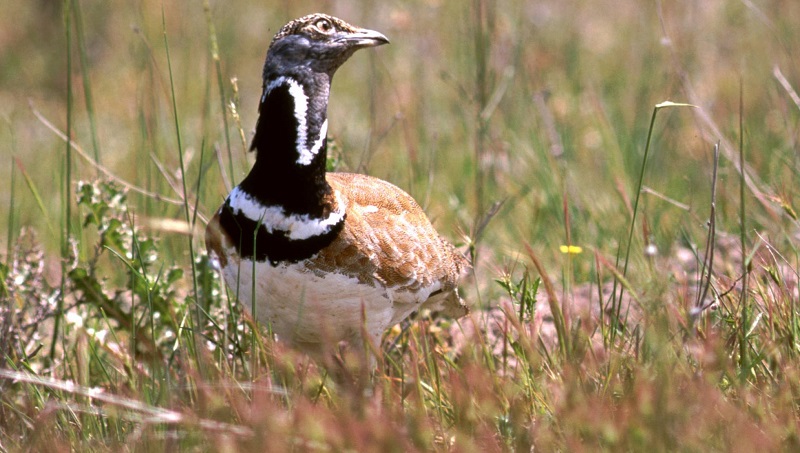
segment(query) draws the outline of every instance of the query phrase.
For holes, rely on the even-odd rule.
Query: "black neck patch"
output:
[[[328,94],[327,86],[321,88],[312,80],[305,84],[286,77],[286,82],[278,84],[265,94],[259,109],[260,114],[251,148],[257,151],[256,161],[250,173],[239,185],[241,189],[266,206],[280,206],[289,214],[306,214],[314,218],[321,218],[328,207],[324,200],[329,197],[331,190],[325,179],[325,168],[327,156],[327,143],[323,136],[320,148],[307,165],[299,163],[298,141],[305,141],[307,147],[311,147],[322,132],[322,126],[326,120],[326,113]],[[300,86],[308,98],[305,115],[305,131],[301,131],[297,116],[295,102],[300,102],[291,94],[291,83]],[[298,140],[299,133],[306,133],[304,140]],[[269,85],[265,82],[265,91]]]
[[[281,151],[271,153],[271,159],[283,164],[294,164],[298,157],[296,146],[298,137],[298,121],[295,115],[295,100],[290,91],[290,86],[285,83],[275,87],[268,93],[264,93],[264,98],[259,108],[259,117],[256,127],[256,131],[251,146],[251,150],[265,151],[270,150]]]
[[[304,239],[289,239],[288,232],[278,231],[268,232],[264,225],[245,216],[242,212],[234,213],[227,199],[221,208],[219,215],[220,224],[235,246],[240,257],[261,262],[269,261],[274,266],[285,263],[295,263],[312,257],[333,242],[343,229],[346,216],[339,222],[331,226],[327,232]]]

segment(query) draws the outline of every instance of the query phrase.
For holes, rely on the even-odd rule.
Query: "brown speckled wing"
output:
[[[373,284],[379,282],[389,288],[411,291],[434,285],[438,282],[442,293],[453,293],[459,280],[469,267],[468,261],[448,242],[440,237],[421,208],[412,197],[397,187],[379,179],[360,174],[340,173],[327,173],[327,179],[334,191],[338,191],[343,202],[347,205],[345,227],[338,238],[309,263],[315,270],[325,272],[336,271],[357,277],[361,282]]]

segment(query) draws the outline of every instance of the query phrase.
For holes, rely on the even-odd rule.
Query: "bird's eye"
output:
[[[329,20],[325,19],[319,19],[315,24],[316,28],[319,30],[324,33],[329,33],[333,31],[333,26],[331,22]]]

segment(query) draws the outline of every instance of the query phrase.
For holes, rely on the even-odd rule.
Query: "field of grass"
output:
[[[275,1],[150,1],[31,0],[4,4],[0,22],[0,220],[0,387],[0,451],[770,451],[800,450],[800,223],[797,216],[800,183],[800,3],[794,0],[620,1],[539,0]],[[256,118],[263,58],[273,34],[288,20],[318,10],[388,35],[391,45],[359,52],[335,75],[329,111],[332,167],[374,175],[400,185],[421,203],[439,231],[474,256],[474,271],[461,290],[473,313],[458,321],[423,314],[386,334],[378,372],[370,377],[351,354],[340,363],[319,364],[271,340],[230,298],[207,258],[202,236],[205,222],[254,161],[247,149]]]

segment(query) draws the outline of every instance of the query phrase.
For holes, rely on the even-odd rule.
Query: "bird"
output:
[[[332,76],[357,50],[387,44],[390,40],[377,31],[356,27],[338,18],[317,12],[291,21],[279,29],[270,44],[263,69],[263,87],[251,150],[255,152],[255,162],[246,177],[231,192],[206,226],[206,246],[210,256],[216,261],[227,285],[255,320],[269,327],[278,340],[309,354],[321,354],[344,341],[374,352],[365,341],[379,348],[383,333],[423,308],[457,319],[470,311],[458,292],[458,284],[471,267],[470,261],[436,231],[420,205],[407,193],[391,183],[363,174],[326,171],[328,118],[327,112]]]

